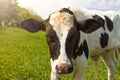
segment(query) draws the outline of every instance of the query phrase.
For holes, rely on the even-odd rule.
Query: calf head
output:
[[[66,8],[64,8],[59,11],[55,12],[49,16],[49,18],[45,20],[41,21],[36,20],[31,18],[25,20],[20,23],[21,27],[25,29],[30,32],[36,32],[40,30],[42,30],[46,32],[46,40],[48,44],[50,53],[51,59],[52,72],[59,74],[64,73],[69,73],[73,71],[73,67],[72,63],[73,55],[78,47],[79,45],[78,46],[80,39],[80,31],[82,31],[86,33],[90,33],[95,31],[96,30],[103,25],[98,21],[95,19],[89,19],[82,21],[77,21],[73,12]]]

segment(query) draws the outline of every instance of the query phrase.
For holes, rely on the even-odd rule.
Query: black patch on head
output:
[[[67,8],[63,8],[58,12],[62,12],[60,13],[65,12],[66,12],[72,15],[73,15],[73,12]]]
[[[100,42],[101,47],[104,48],[108,45],[109,35],[106,33],[101,33]]]
[[[105,18],[107,27],[109,31],[112,31],[113,29],[113,22],[110,20],[111,19],[106,16],[104,16]]]
[[[50,27],[47,27],[46,32],[46,40],[48,44],[50,53],[50,57],[54,60],[58,58],[60,54],[60,46],[61,46],[58,38],[55,31],[53,29],[50,24],[48,26]]]
[[[105,31],[105,25],[104,27],[105,22],[104,19],[97,15],[94,15],[93,18],[94,19],[101,23],[101,25]]]
[[[78,45],[80,38],[80,32],[74,27],[72,27],[69,32],[67,36],[66,42],[65,46],[66,44],[66,52],[69,58],[71,59],[71,56],[73,56],[78,47]]]
[[[88,59],[89,51],[89,50],[86,40],[84,40],[83,44],[81,44],[79,48],[77,50],[73,55],[74,60],[76,58],[78,57],[76,56],[81,56],[83,53],[84,52],[87,59]]]

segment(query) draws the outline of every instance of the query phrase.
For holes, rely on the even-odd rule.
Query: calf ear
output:
[[[98,21],[94,19],[88,19],[86,20],[80,21],[78,22],[77,20],[77,26],[78,30],[80,30],[86,33],[91,33],[100,28],[101,26],[102,28],[102,24]]]
[[[39,21],[32,18],[28,18],[30,19],[27,19],[23,21],[20,23],[20,27],[30,32],[36,32],[40,30],[46,31],[45,30],[45,26],[44,21]]]

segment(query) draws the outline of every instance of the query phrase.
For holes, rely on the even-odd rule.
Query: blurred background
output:
[[[94,9],[106,11],[111,10],[116,10],[114,11],[120,10],[120,0],[99,0],[101,1],[97,0],[0,0],[0,26],[15,26],[20,22],[25,19],[29,17],[33,17],[39,19],[45,19],[49,16],[48,15],[55,11],[59,10],[62,6],[67,5],[72,5],[82,7],[89,9]]]
[[[93,9],[105,11],[112,10],[116,10],[114,11],[120,10],[120,0],[18,0],[20,6],[33,9],[36,13],[42,16],[42,18],[47,18],[49,14],[50,14],[55,11],[60,9],[62,7],[60,6],[68,5],[72,5],[82,7],[89,9]]]
[[[33,17],[39,19],[41,19],[41,17],[35,14],[32,10],[33,9],[27,9],[19,6],[18,4],[19,4],[17,0],[0,0],[0,26],[13,26],[11,27],[15,26],[20,22],[25,19],[29,17]]]

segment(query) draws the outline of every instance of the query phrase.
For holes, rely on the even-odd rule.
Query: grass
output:
[[[38,32],[33,34],[21,29],[17,28],[12,28],[0,27],[0,80],[50,80],[50,70],[51,70],[49,58],[50,57],[49,54],[48,47],[45,40],[45,33],[43,32]],[[87,68],[85,74],[85,80],[107,80],[107,72],[106,68],[103,63],[101,59],[96,67],[95,63],[90,59],[89,59]],[[117,70],[115,76],[115,80],[120,80],[120,60],[119,63],[117,67]],[[62,75],[62,80],[72,80],[72,78],[73,72],[72,74],[68,74]]]

